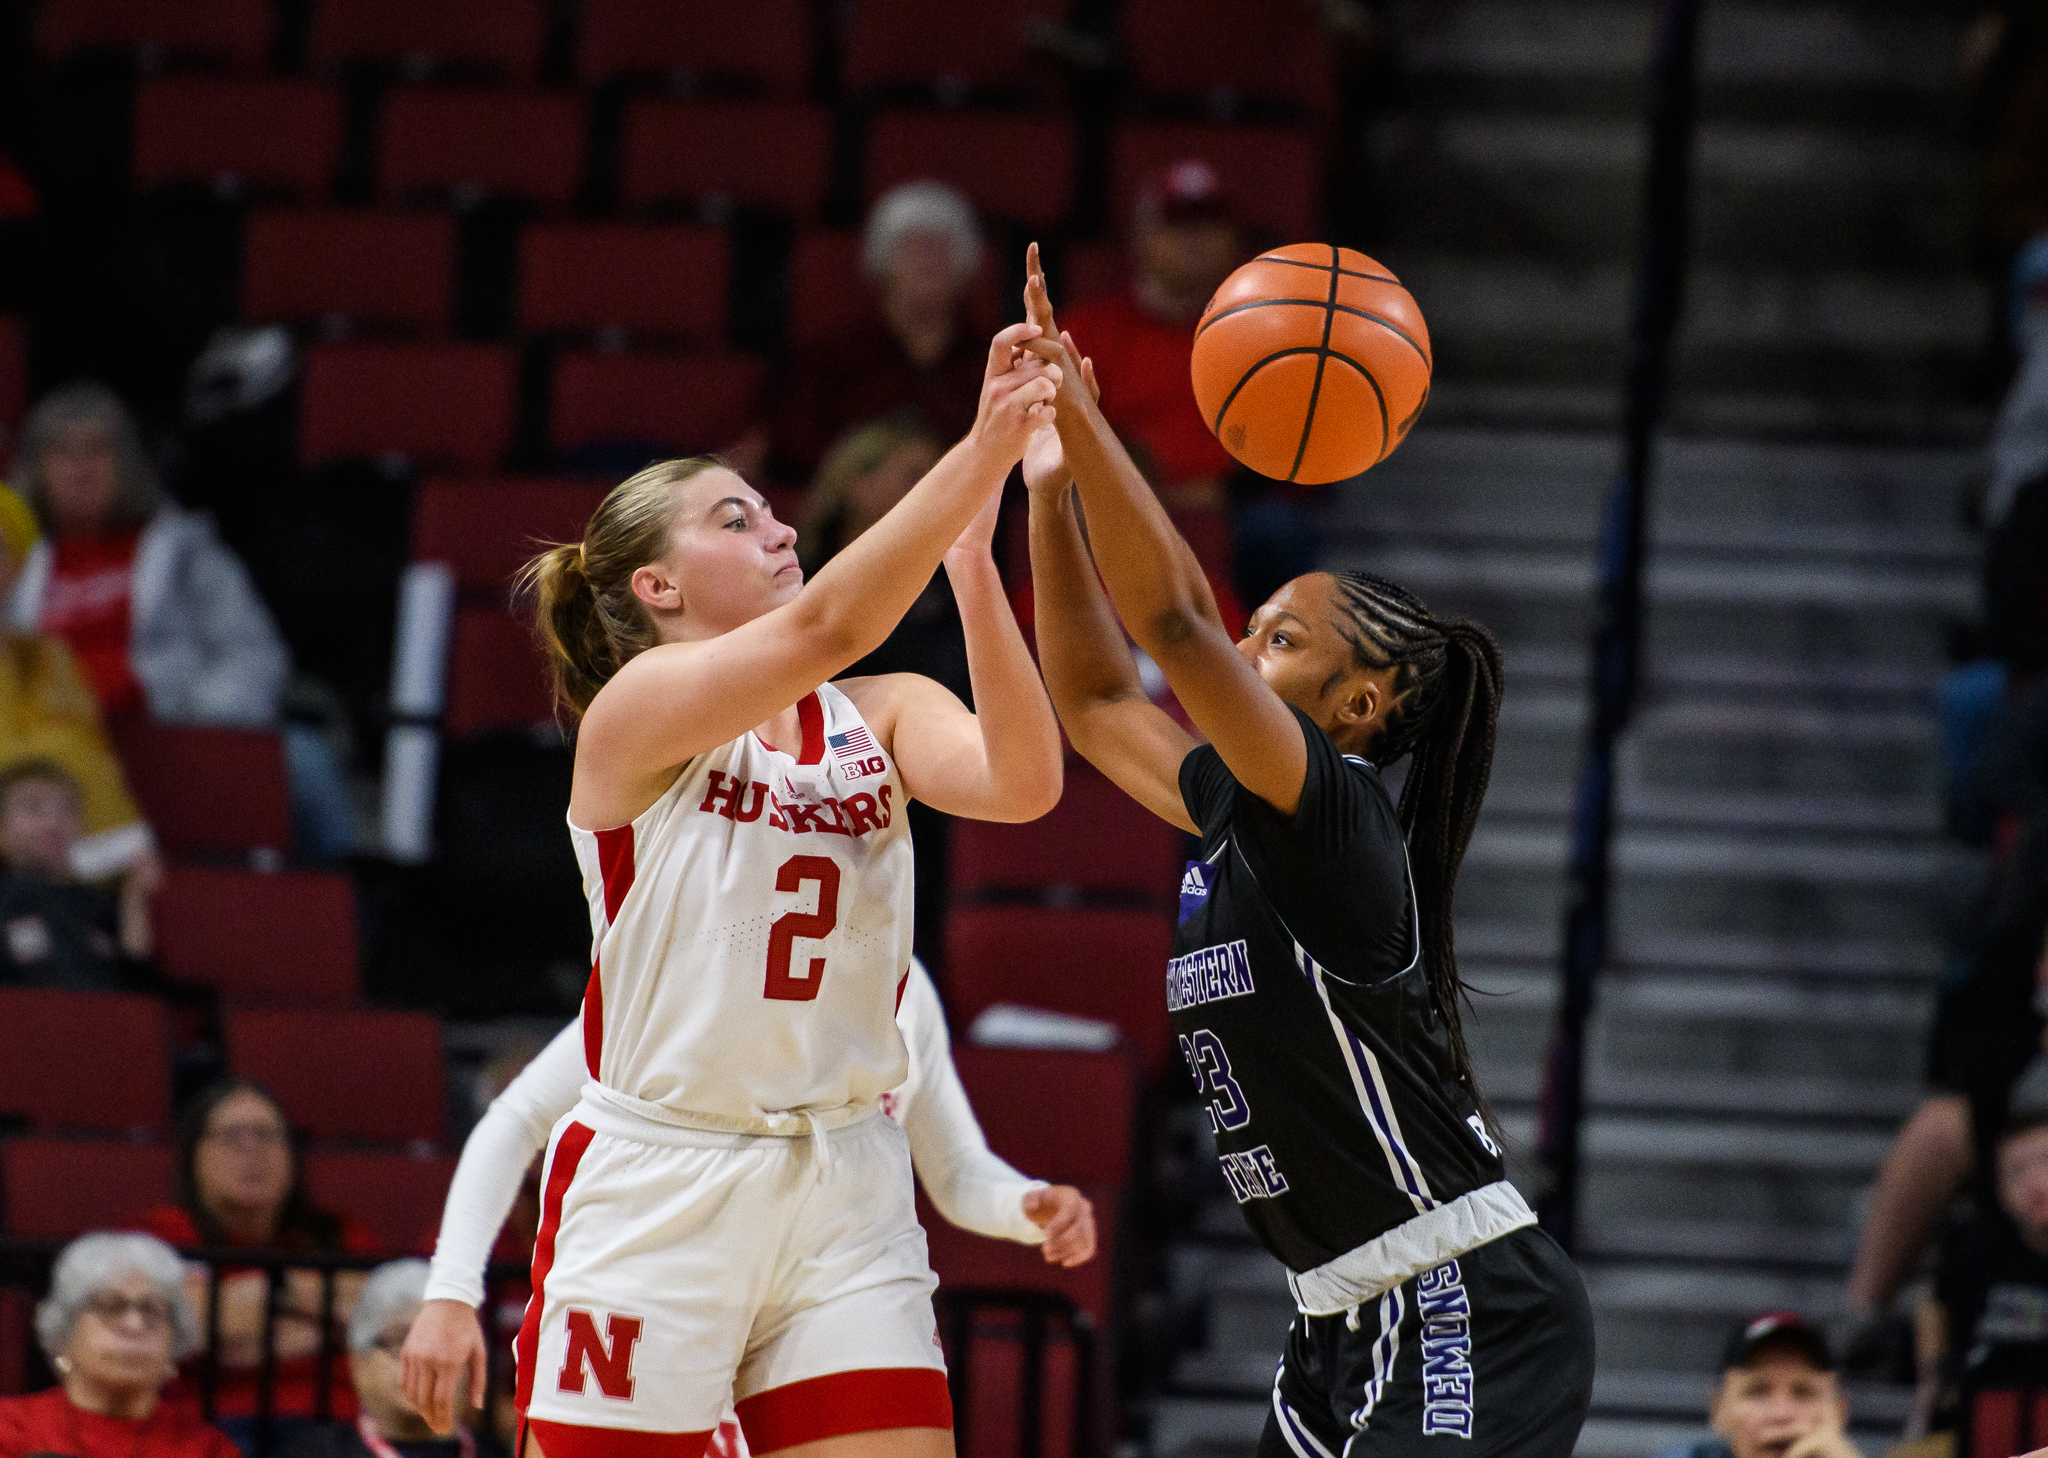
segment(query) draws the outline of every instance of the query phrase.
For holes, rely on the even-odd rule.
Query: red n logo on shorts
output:
[[[603,1397],[630,1401],[635,1390],[631,1369],[633,1352],[642,1332],[642,1318],[614,1313],[607,1316],[607,1340],[599,1338],[591,1311],[571,1308],[566,1314],[567,1342],[565,1360],[558,1379],[559,1390],[580,1395],[584,1392],[586,1360]]]

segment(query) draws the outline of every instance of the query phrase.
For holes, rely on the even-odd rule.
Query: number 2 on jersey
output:
[[[1198,1029],[1191,1035],[1180,1036],[1179,1041],[1183,1055],[1193,1071],[1199,1092],[1204,1090],[1212,1096],[1209,1103],[1212,1131],[1240,1129],[1249,1123],[1251,1115],[1248,1102],[1233,1077],[1229,1059],[1219,1038],[1207,1029]]]
[[[841,872],[837,863],[828,857],[801,855],[791,857],[777,870],[776,889],[782,892],[798,892],[806,881],[818,884],[816,911],[787,911],[771,924],[764,997],[771,1000],[810,1001],[817,997],[827,961],[822,955],[809,959],[807,976],[792,975],[793,943],[798,938],[823,939],[836,928]]]

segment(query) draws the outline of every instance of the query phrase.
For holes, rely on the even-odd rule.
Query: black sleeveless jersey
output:
[[[1307,773],[1297,814],[1287,817],[1240,785],[1212,746],[1199,746],[1184,759],[1178,779],[1186,807],[1201,831],[1201,860],[1187,866],[1166,993],[1180,1047],[1207,1104],[1226,1179],[1256,1237],[1293,1271],[1312,1269],[1443,1203],[1504,1178],[1503,1162],[1469,1091],[1458,1079],[1420,954],[1405,840],[1376,767],[1340,753],[1326,734],[1297,710],[1307,749]]]

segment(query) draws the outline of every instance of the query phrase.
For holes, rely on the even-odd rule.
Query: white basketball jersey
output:
[[[802,740],[793,752],[767,746],[752,732],[689,761],[673,787],[629,825],[593,833],[570,824],[594,925],[593,969],[582,1011],[586,1060],[592,1078],[613,1094],[655,1106],[647,1114],[743,1130],[792,1110],[820,1113],[873,1103],[905,1078],[908,1056],[893,1013],[911,958],[913,871],[904,782],[845,694],[827,684],[798,704]]]

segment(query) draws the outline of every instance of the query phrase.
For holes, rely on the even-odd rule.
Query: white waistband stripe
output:
[[[1515,1186],[1502,1180],[1435,1207],[1316,1268],[1287,1276],[1299,1310],[1309,1316],[1325,1316],[1346,1312],[1428,1270],[1513,1231],[1536,1223],[1536,1216]]]

